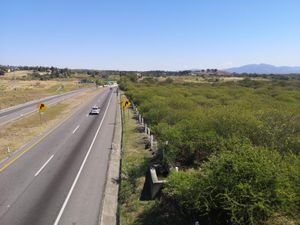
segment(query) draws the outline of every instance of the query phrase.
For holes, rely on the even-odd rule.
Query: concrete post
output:
[[[141,115],[139,113],[139,121],[140,125],[142,121],[141,119]]]
[[[10,147],[8,145],[7,148],[7,152],[9,158],[11,155]]]
[[[153,151],[153,142],[154,140],[153,135],[150,135],[150,147]]]
[[[141,125],[144,125],[144,118],[141,118]]]
[[[145,122],[144,129],[144,131],[147,135],[147,129],[148,131],[147,125]]]
[[[151,132],[150,134],[150,128],[148,126],[147,133],[150,137]]]
[[[157,151],[158,147],[158,142],[157,141],[153,141],[153,145],[152,149],[155,153]]]

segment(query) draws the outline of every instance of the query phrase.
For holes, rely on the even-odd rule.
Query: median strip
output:
[[[34,114],[30,116],[17,121],[6,125],[1,127],[0,132],[0,159],[10,160],[4,164],[0,168],[0,172],[4,171],[8,167],[23,155],[35,146],[40,142],[59,126],[65,121],[73,115],[80,107],[79,106],[84,102],[83,99],[92,98],[100,91],[88,91],[88,93],[83,93],[71,99],[66,100],[64,103],[59,103],[55,105],[50,107],[42,116],[42,125],[40,122],[38,114]],[[24,149],[19,153],[15,156],[13,156],[14,152],[19,149],[22,149],[21,146],[29,142],[29,147]],[[36,136],[40,136],[34,142],[33,140]]]

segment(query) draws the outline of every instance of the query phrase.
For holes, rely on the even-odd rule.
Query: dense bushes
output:
[[[205,163],[200,171],[195,171],[172,173],[168,180],[169,181],[164,191],[165,194],[163,200],[166,204],[170,204],[170,208],[178,207],[176,210],[180,217],[184,217],[190,222],[198,220],[204,223],[221,224],[258,224],[264,221],[276,212],[291,214],[296,214],[300,209],[299,189],[300,185],[299,180],[300,162],[299,157],[290,154],[286,155],[284,161],[279,153],[265,149],[254,149],[251,147],[247,146],[242,149],[238,149],[231,151],[224,151],[217,156],[211,157],[209,161]]]
[[[236,84],[204,85],[157,85],[159,86],[140,84],[127,84],[128,94],[138,106],[146,121],[163,144],[166,140],[170,143],[166,151],[166,156],[170,155],[170,160],[183,165],[189,165],[204,160],[213,152],[223,149],[230,149],[233,144],[237,142],[241,144],[245,142],[249,142],[254,146],[260,146],[277,150],[281,152],[294,151],[299,151],[300,141],[299,132],[300,126],[299,105],[300,93],[297,89],[261,83],[257,89],[242,87]],[[276,92],[276,97],[272,94]]]
[[[274,82],[262,82],[246,79],[238,83],[200,84],[138,84],[127,83],[127,94],[137,105],[145,120],[149,125],[159,141],[160,150],[162,154],[161,163],[173,166],[178,166],[186,172],[172,173],[165,188],[162,203],[168,214],[184,218],[187,223],[198,220],[208,224],[258,224],[275,215],[281,215],[296,216],[299,211],[300,179],[300,162],[299,158],[300,144],[300,94],[298,81],[284,85]]]

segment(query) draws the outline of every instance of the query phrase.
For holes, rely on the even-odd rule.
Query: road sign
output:
[[[38,104],[37,108],[41,111],[43,111],[47,108],[46,104],[42,103]]]
[[[129,108],[131,104],[129,100],[127,99],[122,102],[122,107],[127,109],[128,108]]]

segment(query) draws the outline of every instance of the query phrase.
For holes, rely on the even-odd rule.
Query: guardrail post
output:
[[[156,152],[158,148],[158,142],[157,141],[153,141],[153,147],[152,148],[153,152]]]
[[[150,146],[152,150],[153,148],[153,139],[154,139],[152,134],[151,136],[150,134]]]
[[[7,154],[9,158],[11,155],[10,147],[8,145],[7,148]]]

